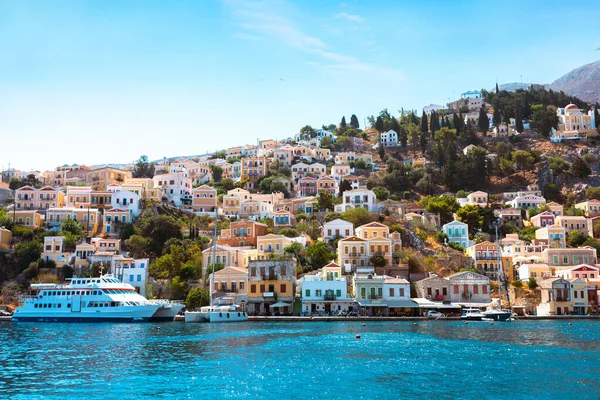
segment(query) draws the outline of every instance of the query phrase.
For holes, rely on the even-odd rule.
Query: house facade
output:
[[[468,225],[465,223],[456,220],[445,224],[442,226],[442,230],[448,237],[448,242],[458,244],[466,249],[471,246],[471,242],[469,238],[469,232]]]
[[[288,260],[254,260],[250,261],[248,269],[248,312],[260,314],[280,313],[285,314],[291,313],[295,296],[296,276],[296,263],[294,259]]]

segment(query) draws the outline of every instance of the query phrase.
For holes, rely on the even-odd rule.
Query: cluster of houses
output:
[[[165,201],[198,215],[219,213],[232,219],[229,229],[222,229],[218,238],[203,254],[204,266],[218,264],[224,268],[215,273],[212,295],[245,302],[253,313],[292,312],[296,298],[301,300],[301,312],[306,314],[352,312],[368,315],[400,315],[421,313],[426,308],[445,309],[452,313],[466,304],[485,306],[491,302],[491,282],[537,281],[542,291],[542,302],[532,312],[545,315],[598,311],[597,293],[599,286],[596,248],[588,247],[572,248],[567,246],[567,235],[573,230],[593,237],[593,222],[600,214],[600,200],[590,200],[575,204],[586,216],[565,216],[562,205],[546,201],[536,187],[503,194],[504,201],[494,206],[497,219],[518,228],[533,226],[538,228],[532,241],[527,243],[513,233],[500,240],[474,243],[467,224],[457,220],[441,225],[439,216],[417,206],[395,205],[394,213],[409,224],[434,226],[446,234],[448,243],[460,246],[465,250],[459,262],[464,271],[447,277],[411,274],[407,266],[399,263],[396,254],[402,247],[401,234],[378,222],[355,227],[348,221],[337,219],[322,224],[319,240],[335,242],[337,257],[316,273],[297,278],[296,262],[284,250],[294,242],[307,246],[312,240],[305,232],[291,238],[279,233],[283,228],[295,228],[297,213],[316,214],[319,193],[326,192],[338,197],[341,182],[346,179],[352,187],[341,194],[341,203],[334,206],[336,213],[362,207],[372,213],[389,212],[389,205],[378,201],[374,192],[363,186],[354,168],[374,168],[372,154],[351,151],[333,153],[319,145],[324,136],[334,139],[330,131],[317,131],[317,138],[296,137],[296,142],[268,140],[227,149],[224,158],[202,157],[159,161],[154,165],[158,173],[152,178],[132,178],[130,170],[107,167],[93,169],[77,165],[57,167],[55,171],[35,175],[43,187],[26,186],[16,189],[14,206],[8,213],[16,223],[30,229],[42,228],[58,231],[63,220],[76,220],[89,238],[70,252],[64,251],[63,239],[58,236],[46,236],[42,257],[60,266],[70,264],[80,271],[95,263],[110,265],[111,271],[144,293],[148,278],[148,260],[134,260],[121,253],[118,238],[123,226],[134,221],[146,200]],[[255,193],[259,183],[274,168],[289,168],[289,176],[279,175],[272,181],[281,183],[288,193]],[[217,190],[209,185],[218,166],[222,178],[245,183],[245,189],[235,187],[219,198]],[[488,193],[477,191],[455,200],[462,206],[469,204],[484,207],[491,204]],[[578,123],[576,109],[568,105],[562,112],[564,129],[584,129],[590,121]],[[467,91],[454,106],[475,110],[481,108],[481,93]],[[397,146],[397,134],[392,131],[381,133],[381,146]],[[7,247],[11,240],[10,231],[0,228],[0,248]],[[7,169],[8,178],[32,175]],[[258,221],[264,218],[273,219],[273,229]],[[409,159],[411,165],[426,164],[426,159]],[[546,211],[537,212],[542,205]]]

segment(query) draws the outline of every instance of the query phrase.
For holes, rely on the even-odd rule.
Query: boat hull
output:
[[[12,321],[17,322],[148,322],[158,309],[159,305],[142,305],[144,306],[120,307],[112,307],[108,309],[100,310],[93,308],[87,309],[91,311],[70,311],[72,310],[57,311],[50,309],[44,312],[37,312],[18,308],[13,315]]]
[[[183,309],[184,305],[164,305],[159,308],[150,319],[152,321],[173,321],[176,315]]]
[[[248,317],[247,313],[243,312],[233,311],[228,312],[209,312],[209,319],[211,323],[220,323],[237,322],[241,322],[248,321]]]
[[[209,322],[208,316],[207,313],[198,312],[192,311],[186,311],[184,315],[184,321],[187,323],[194,323]]]
[[[149,322],[151,317],[93,317],[57,316],[53,317],[49,316],[36,316],[28,317],[20,316],[16,317],[14,315],[11,322],[66,322],[85,323],[108,322],[123,322],[127,323],[140,322]]]
[[[494,313],[486,313],[484,314],[486,319],[489,319],[495,321],[508,321],[511,319],[512,313],[508,312],[504,313],[505,312],[498,312]]]

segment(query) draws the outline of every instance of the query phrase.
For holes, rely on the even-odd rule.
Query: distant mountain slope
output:
[[[597,62],[590,63],[575,69],[559,78],[550,85],[551,90],[562,91],[569,95],[574,96],[588,102],[600,102],[600,61],[595,61]]]
[[[528,84],[526,83],[512,82],[514,83],[507,83],[501,84],[499,85],[499,89],[500,91],[505,90],[509,92],[513,92],[519,89],[527,90],[528,88]],[[495,88],[493,88],[489,90],[495,90]]]

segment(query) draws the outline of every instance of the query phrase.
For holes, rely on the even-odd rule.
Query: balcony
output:
[[[382,298],[382,296],[379,296],[371,294],[366,297],[371,300],[383,299]]]
[[[334,294],[325,294],[324,296],[324,300],[336,300],[336,295]]]
[[[476,257],[476,261],[477,260],[497,261],[498,260],[498,256],[486,255],[477,255]]]

